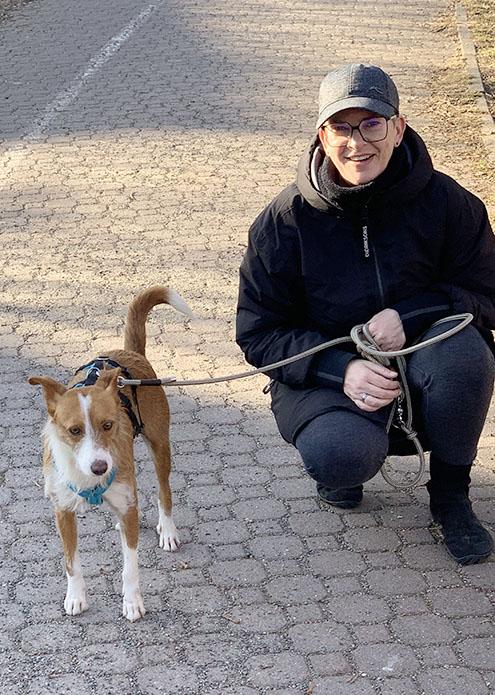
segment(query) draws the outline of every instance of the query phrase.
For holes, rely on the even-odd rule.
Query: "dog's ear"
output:
[[[53,417],[57,403],[61,396],[65,394],[67,390],[66,387],[50,377],[36,376],[28,378],[28,382],[32,385],[41,385],[43,388],[43,392],[48,412]]]
[[[119,367],[111,369],[106,369],[101,371],[95,386],[111,391],[117,391],[117,381],[118,377],[122,375],[122,371]]]

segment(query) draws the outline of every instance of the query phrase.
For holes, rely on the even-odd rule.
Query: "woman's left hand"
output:
[[[381,350],[388,351],[400,350],[404,345],[406,340],[401,319],[397,311],[389,308],[387,308],[374,315],[368,322],[368,327],[371,335]]]

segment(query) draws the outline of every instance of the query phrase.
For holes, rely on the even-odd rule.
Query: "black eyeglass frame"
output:
[[[345,147],[352,137],[355,130],[357,130],[364,142],[372,143],[381,142],[387,138],[388,134],[388,123],[399,115],[395,113],[392,117],[388,117],[380,115],[373,117],[366,117],[362,119],[357,126],[352,126],[350,123],[346,122],[333,123],[329,121],[321,126],[324,129],[331,125],[347,125],[351,130],[350,134],[346,136],[346,142],[340,145],[328,143],[332,147]],[[361,124],[365,121],[374,119],[373,118],[377,119],[381,118],[385,119],[386,125],[386,131],[385,136],[376,140],[368,140],[363,134],[360,129]]]

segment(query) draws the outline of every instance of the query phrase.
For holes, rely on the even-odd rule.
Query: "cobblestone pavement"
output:
[[[154,473],[143,444],[137,443],[142,528],[140,560],[147,617],[131,625],[120,615],[120,544],[109,513],[91,509],[80,519],[82,560],[89,588],[90,609],[80,617],[66,618],[62,608],[65,580],[51,509],[42,492],[39,433],[45,416],[40,393],[25,383],[26,375],[43,372],[65,380],[77,365],[112,346],[121,347],[125,308],[136,290],[158,282],[171,284],[186,298],[200,319],[187,326],[171,309],[156,308],[148,324],[150,358],[160,375],[199,376],[237,371],[244,361],[233,341],[237,275],[249,224],[258,212],[294,175],[297,159],[312,131],[318,82],[329,67],[351,59],[380,63],[396,77],[411,124],[427,133],[436,161],[442,163],[442,139],[428,114],[434,71],[447,65],[458,48],[455,33],[438,30],[451,9],[448,0],[338,2],[334,0],[155,0],[153,6],[137,0],[37,0],[12,12],[0,26],[0,133],[2,266],[1,339],[2,456],[0,461],[1,693],[129,693],[363,695],[483,695],[495,691],[494,563],[457,568],[430,530],[424,486],[409,494],[394,491],[379,477],[367,484],[365,504],[358,511],[337,513],[318,509],[312,482],[303,474],[297,453],[278,437],[259,378],[223,385],[169,389],[174,457],[173,484],[177,521],[184,544],[179,553],[167,554],[157,547]],[[474,474],[473,498],[480,517],[494,530],[494,415],[491,411]],[[468,184],[468,166],[461,160],[451,172]]]

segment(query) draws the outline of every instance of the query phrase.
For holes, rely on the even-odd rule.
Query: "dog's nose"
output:
[[[96,475],[102,475],[107,471],[108,465],[105,460],[95,460],[91,465],[91,471]]]

